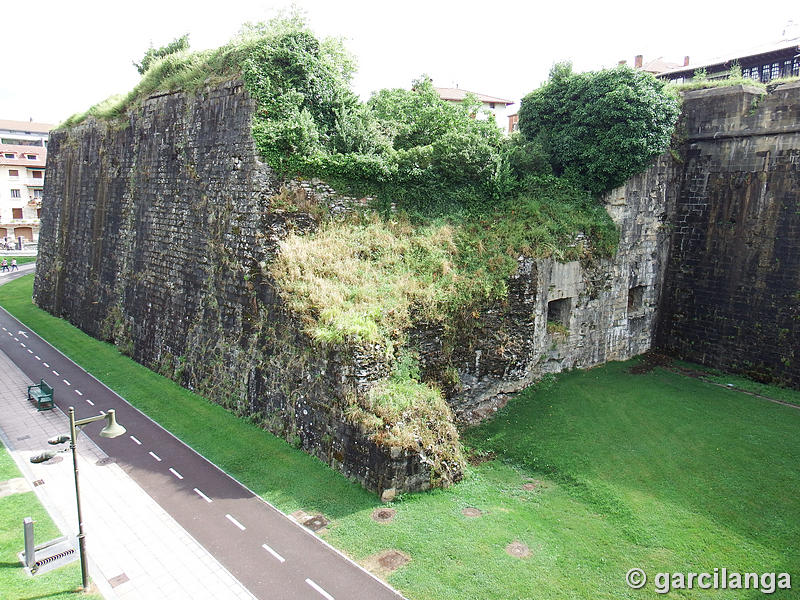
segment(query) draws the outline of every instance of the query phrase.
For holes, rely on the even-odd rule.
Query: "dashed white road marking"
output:
[[[19,339],[17,337],[13,337],[14,341],[19,342]],[[10,333],[9,335],[11,335]]]
[[[96,405],[89,399],[86,399],[87,403],[88,403],[92,406]]]
[[[322,588],[312,580],[307,578],[305,581],[309,585],[325,598],[328,600],[336,600]]]
[[[46,366],[44,367],[49,368],[49,364],[48,364],[45,362],[43,362],[43,366]]]
[[[160,462],[163,460],[157,455],[151,451],[148,453],[155,459]]]
[[[138,445],[142,445],[142,443],[135,437],[131,435],[132,436],[128,436]]]
[[[226,518],[239,528],[239,529],[243,531],[247,528],[238,521],[231,515],[229,514],[225,514]]]
[[[32,350],[28,349],[27,348],[27,352],[31,354],[33,354]]]
[[[64,379],[63,378],[63,382],[68,386],[72,385],[71,384],[68,380]]]
[[[178,472],[173,468],[169,468],[169,471],[176,477],[181,480],[185,478]]]
[[[212,499],[207,496],[201,491],[197,488],[193,488],[194,493],[195,492],[201,497],[209,503],[211,503]]]
[[[83,395],[81,391],[77,389],[75,389],[75,393],[80,396],[82,396]]]
[[[53,374],[57,375],[55,376],[60,376],[60,375],[56,370],[52,370]]]
[[[7,328],[3,327],[2,326],[3,331],[8,331]]]
[[[22,342],[20,342],[21,347],[25,348],[27,346]]]
[[[35,359],[41,361],[41,358],[39,356],[35,356]]]
[[[24,336],[26,338],[28,338],[28,336],[26,332],[20,330],[19,332],[18,330],[18,334]]]
[[[273,549],[269,546],[266,544],[262,544],[262,547],[275,557],[278,560],[282,563],[285,562],[285,559]]]

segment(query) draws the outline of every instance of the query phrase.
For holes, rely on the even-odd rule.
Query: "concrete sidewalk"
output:
[[[90,576],[106,600],[163,599],[254,599],[252,595],[116,464],[103,461],[107,456],[86,435],[78,434],[78,449],[82,507]],[[0,350],[0,437],[29,483],[63,534],[73,537],[77,534],[77,515],[71,453],[66,452],[46,463],[30,464],[29,458],[52,446],[47,445],[47,439],[69,432],[69,418],[57,408],[40,412],[27,399],[27,386],[32,383]],[[81,408],[78,419],[100,414]],[[37,544],[48,540],[36,539]]]

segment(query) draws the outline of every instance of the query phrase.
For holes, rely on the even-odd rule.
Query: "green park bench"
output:
[[[28,400],[35,400],[39,411],[52,409],[54,407],[53,394],[53,388],[43,379],[41,379],[39,384],[28,386]]]

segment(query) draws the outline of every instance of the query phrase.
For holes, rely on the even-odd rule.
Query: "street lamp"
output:
[[[75,408],[69,406],[70,436],[62,435],[47,441],[53,445],[61,444],[69,440],[73,459],[75,485],[78,522],[78,541],[81,566],[82,586],[84,591],[88,590],[88,573],[85,555],[85,541],[80,500],[77,457],[76,452],[76,428],[94,422],[105,419],[107,424],[100,432],[100,437],[112,438],[117,437],[125,433],[126,429],[116,422],[115,410],[111,409],[96,416],[78,420],[75,419]],[[40,459],[50,454],[45,452],[43,455],[34,458]]]

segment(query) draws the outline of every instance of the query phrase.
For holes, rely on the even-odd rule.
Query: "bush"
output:
[[[665,83],[647,73],[623,66],[597,72],[573,73],[569,64],[557,64],[551,71],[549,82],[523,98],[519,114],[519,129],[526,140],[540,143],[555,173],[566,177],[597,195],[604,193],[624,183],[626,179],[648,167],[651,161],[667,148],[679,111],[679,102],[676,95],[665,90]]]

